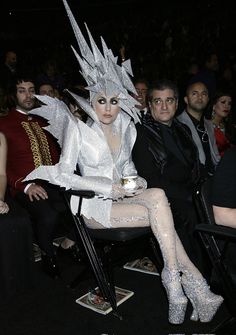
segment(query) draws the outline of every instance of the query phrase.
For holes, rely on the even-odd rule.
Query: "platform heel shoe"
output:
[[[191,273],[187,274],[182,274],[182,284],[184,291],[186,295],[190,300],[193,307],[193,311],[190,319],[193,321],[210,322],[213,318],[222,303],[224,299],[219,295],[214,294],[211,290],[204,278],[200,278],[196,279]]]
[[[185,314],[187,306],[188,301],[182,289],[181,282],[180,274],[178,270],[171,270],[168,268],[164,268],[161,274],[161,277],[163,285],[166,291],[169,303],[169,311],[168,318],[170,323],[173,324],[180,324],[184,322]]]

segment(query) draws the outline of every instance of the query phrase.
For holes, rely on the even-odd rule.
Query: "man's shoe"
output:
[[[42,253],[42,263],[43,271],[47,274],[54,279],[60,278],[61,276],[61,274],[57,263],[55,257],[51,257],[47,255],[43,255]]]
[[[66,249],[62,247],[61,248],[61,244],[57,249],[57,256],[60,257],[64,257],[68,258],[74,262],[78,263],[79,262],[81,261],[81,254],[79,248],[75,243],[74,245]]]

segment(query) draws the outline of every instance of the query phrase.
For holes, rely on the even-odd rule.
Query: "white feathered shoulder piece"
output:
[[[70,111],[66,104],[62,101],[56,98],[52,98],[46,95],[34,95],[38,100],[44,104],[40,107],[36,108],[31,111],[30,114],[41,116],[49,121],[49,125],[44,128],[49,131],[58,141],[61,148],[63,147],[63,142],[65,142],[68,137],[64,135],[64,131],[67,131],[70,126],[73,128],[77,127],[77,119]],[[67,127],[63,127],[66,123]]]
[[[111,179],[101,176],[92,176],[82,177],[75,174],[76,167],[78,163],[84,136],[93,139],[94,135],[94,131],[72,114],[64,102],[56,98],[52,98],[47,96],[40,96],[36,95],[36,98],[45,104],[38,108],[32,110],[31,114],[40,116],[48,120],[49,125],[44,128],[48,131],[58,140],[61,150],[60,161],[56,165],[50,166],[40,166],[30,173],[23,181],[31,181],[36,179],[40,179],[48,181],[53,184],[69,189],[89,190],[93,190],[98,194],[108,196],[111,191]],[[95,112],[87,101],[81,97],[76,96],[76,100],[81,104],[81,108],[86,106],[86,111],[93,120],[97,123],[97,118]]]

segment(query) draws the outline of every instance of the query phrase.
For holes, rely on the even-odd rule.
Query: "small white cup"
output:
[[[137,176],[135,175],[133,176],[126,176],[122,177],[121,182],[122,185],[124,189],[128,190],[132,190],[136,188],[137,184]]]

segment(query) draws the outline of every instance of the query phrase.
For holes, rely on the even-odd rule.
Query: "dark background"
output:
[[[222,29],[227,29],[235,26],[235,0],[218,1],[212,0],[200,0],[196,1],[190,0],[182,0],[178,1],[172,0],[167,1],[149,0],[144,1],[136,0],[68,0],[68,3],[77,19],[83,22],[84,20],[97,26],[103,26],[106,22],[115,20],[118,31],[119,27],[119,21],[123,20],[130,22],[134,21],[137,16],[139,24],[155,17],[157,24],[164,19],[176,20],[177,18],[189,23],[201,25],[202,21],[207,17],[208,25],[220,24]],[[65,25],[67,20],[63,4],[61,0],[26,0],[22,1],[10,0],[2,0],[0,6],[1,10],[0,15],[1,38],[8,38],[13,40],[19,37],[23,38],[24,33],[28,37],[33,38],[42,39],[44,33],[50,31],[51,35],[45,37],[49,38],[62,36],[66,35]]]
[[[192,59],[196,59],[200,63],[204,54],[211,50],[217,51],[222,65],[228,61],[235,62],[236,39],[235,34],[235,20],[236,16],[235,1],[231,0],[220,1],[210,0],[179,0],[160,1],[144,0],[67,0],[82,31],[85,32],[83,22],[87,23],[95,39],[99,43],[99,36],[102,35],[109,47],[111,47],[115,55],[119,55],[119,48],[123,43],[126,48],[126,54],[132,61],[134,73],[147,74],[147,77],[156,77],[164,74],[174,80],[180,78],[180,72],[184,72],[186,64]],[[36,0],[10,1],[1,1],[0,16],[0,56],[2,60],[5,51],[11,49],[16,50],[18,57],[18,61],[26,67],[38,68],[48,58],[56,59],[62,73],[74,72],[78,67],[70,47],[72,43],[76,48],[76,42],[71,27],[61,0]],[[172,49],[169,55],[165,43],[170,35],[172,39]]]

